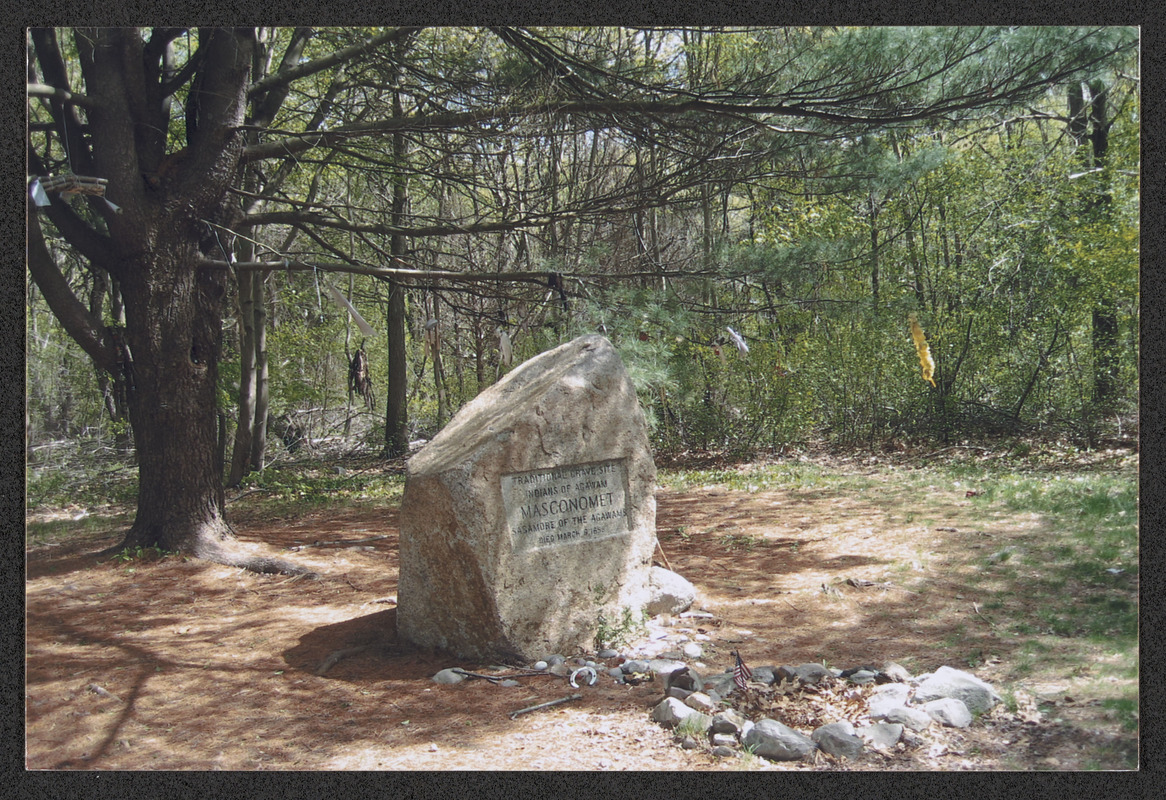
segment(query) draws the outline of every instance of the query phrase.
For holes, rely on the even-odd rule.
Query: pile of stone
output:
[[[708,746],[715,756],[729,756],[743,748],[757,755],[776,760],[801,760],[820,750],[838,758],[854,758],[869,748],[886,753],[906,737],[915,739],[933,725],[961,728],[969,726],[975,714],[986,712],[1002,700],[993,687],[968,672],[944,666],[929,674],[914,677],[898,664],[890,663],[881,668],[865,667],[848,670],[828,669],[820,664],[753,668],[752,679],[743,693],[736,685],[731,671],[705,678],[686,664],[663,675],[666,697],[652,710],[652,719],[676,732],[682,745],[690,750]],[[832,695],[840,718],[802,730],[766,715],[751,719],[745,712],[765,705],[764,700],[777,696],[790,699],[784,706],[796,712],[799,697],[809,698]],[[633,670],[641,666],[632,662],[623,665]]]
[[[629,658],[612,648],[587,657],[569,658],[556,654],[533,663],[527,672],[499,679],[453,667],[434,674],[434,682],[451,684],[478,677],[503,686],[518,686],[517,677],[547,673],[566,679],[576,689],[610,680],[620,684],[660,683],[665,696],[652,710],[651,719],[675,732],[677,742],[686,749],[705,749],[719,757],[735,756],[745,751],[777,761],[805,760],[820,751],[837,758],[854,758],[866,751],[889,753],[901,742],[918,746],[930,728],[968,728],[975,715],[990,711],[1002,699],[993,687],[970,673],[946,666],[916,677],[898,664],[840,670],[813,663],[790,666],[755,666],[744,692],[737,686],[732,671],[704,675],[685,661],[669,657]],[[838,718],[823,722],[821,707],[837,709]],[[766,707],[785,713],[766,715]],[[822,723],[807,726],[806,719]]]

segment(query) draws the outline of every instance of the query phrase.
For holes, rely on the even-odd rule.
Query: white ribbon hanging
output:
[[[506,366],[510,366],[513,358],[512,347],[511,341],[507,331],[504,329],[500,331],[499,338],[500,362]]]
[[[324,284],[333,300],[350,314],[357,326],[365,336],[371,338],[376,336],[376,331],[364,319],[350,302],[333,286],[325,280]]]

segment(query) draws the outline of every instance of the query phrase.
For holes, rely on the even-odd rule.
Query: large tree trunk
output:
[[[119,547],[155,547],[261,572],[305,573],[305,569],[282,560],[246,554],[236,546],[234,533],[224,518],[225,503],[218,443],[217,390],[222,311],[227,275],[223,272],[195,269],[199,251],[193,241],[168,241],[128,274],[150,276],[145,280],[128,281],[122,286],[126,304],[128,343],[132,358],[130,414],[138,449],[139,487],[136,519]]]
[[[172,252],[156,251],[150,263],[143,263],[133,272],[152,275],[153,280],[128,282],[124,285],[130,349],[133,355],[130,414],[139,451],[139,491],[137,516],[124,544],[128,546],[151,546],[203,556],[232,535],[222,516],[224,502],[220,466],[214,456],[217,451],[216,387],[221,334],[218,323],[225,276],[207,272],[196,274],[193,268],[198,251],[191,243],[174,242]]]

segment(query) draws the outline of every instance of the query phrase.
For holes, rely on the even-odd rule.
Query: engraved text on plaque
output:
[[[626,470],[623,459],[586,464],[573,465],[501,476],[501,488],[514,551],[523,551],[579,542],[598,540],[630,533],[626,503]]]

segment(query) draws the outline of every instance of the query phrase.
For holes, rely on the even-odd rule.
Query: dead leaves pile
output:
[[[816,684],[805,684],[793,679],[780,681],[772,686],[750,681],[743,694],[734,693],[736,710],[751,719],[770,718],[793,728],[812,730],[833,722],[848,721],[856,725],[869,723],[869,700],[872,685],[856,685],[844,680],[824,679]]]

